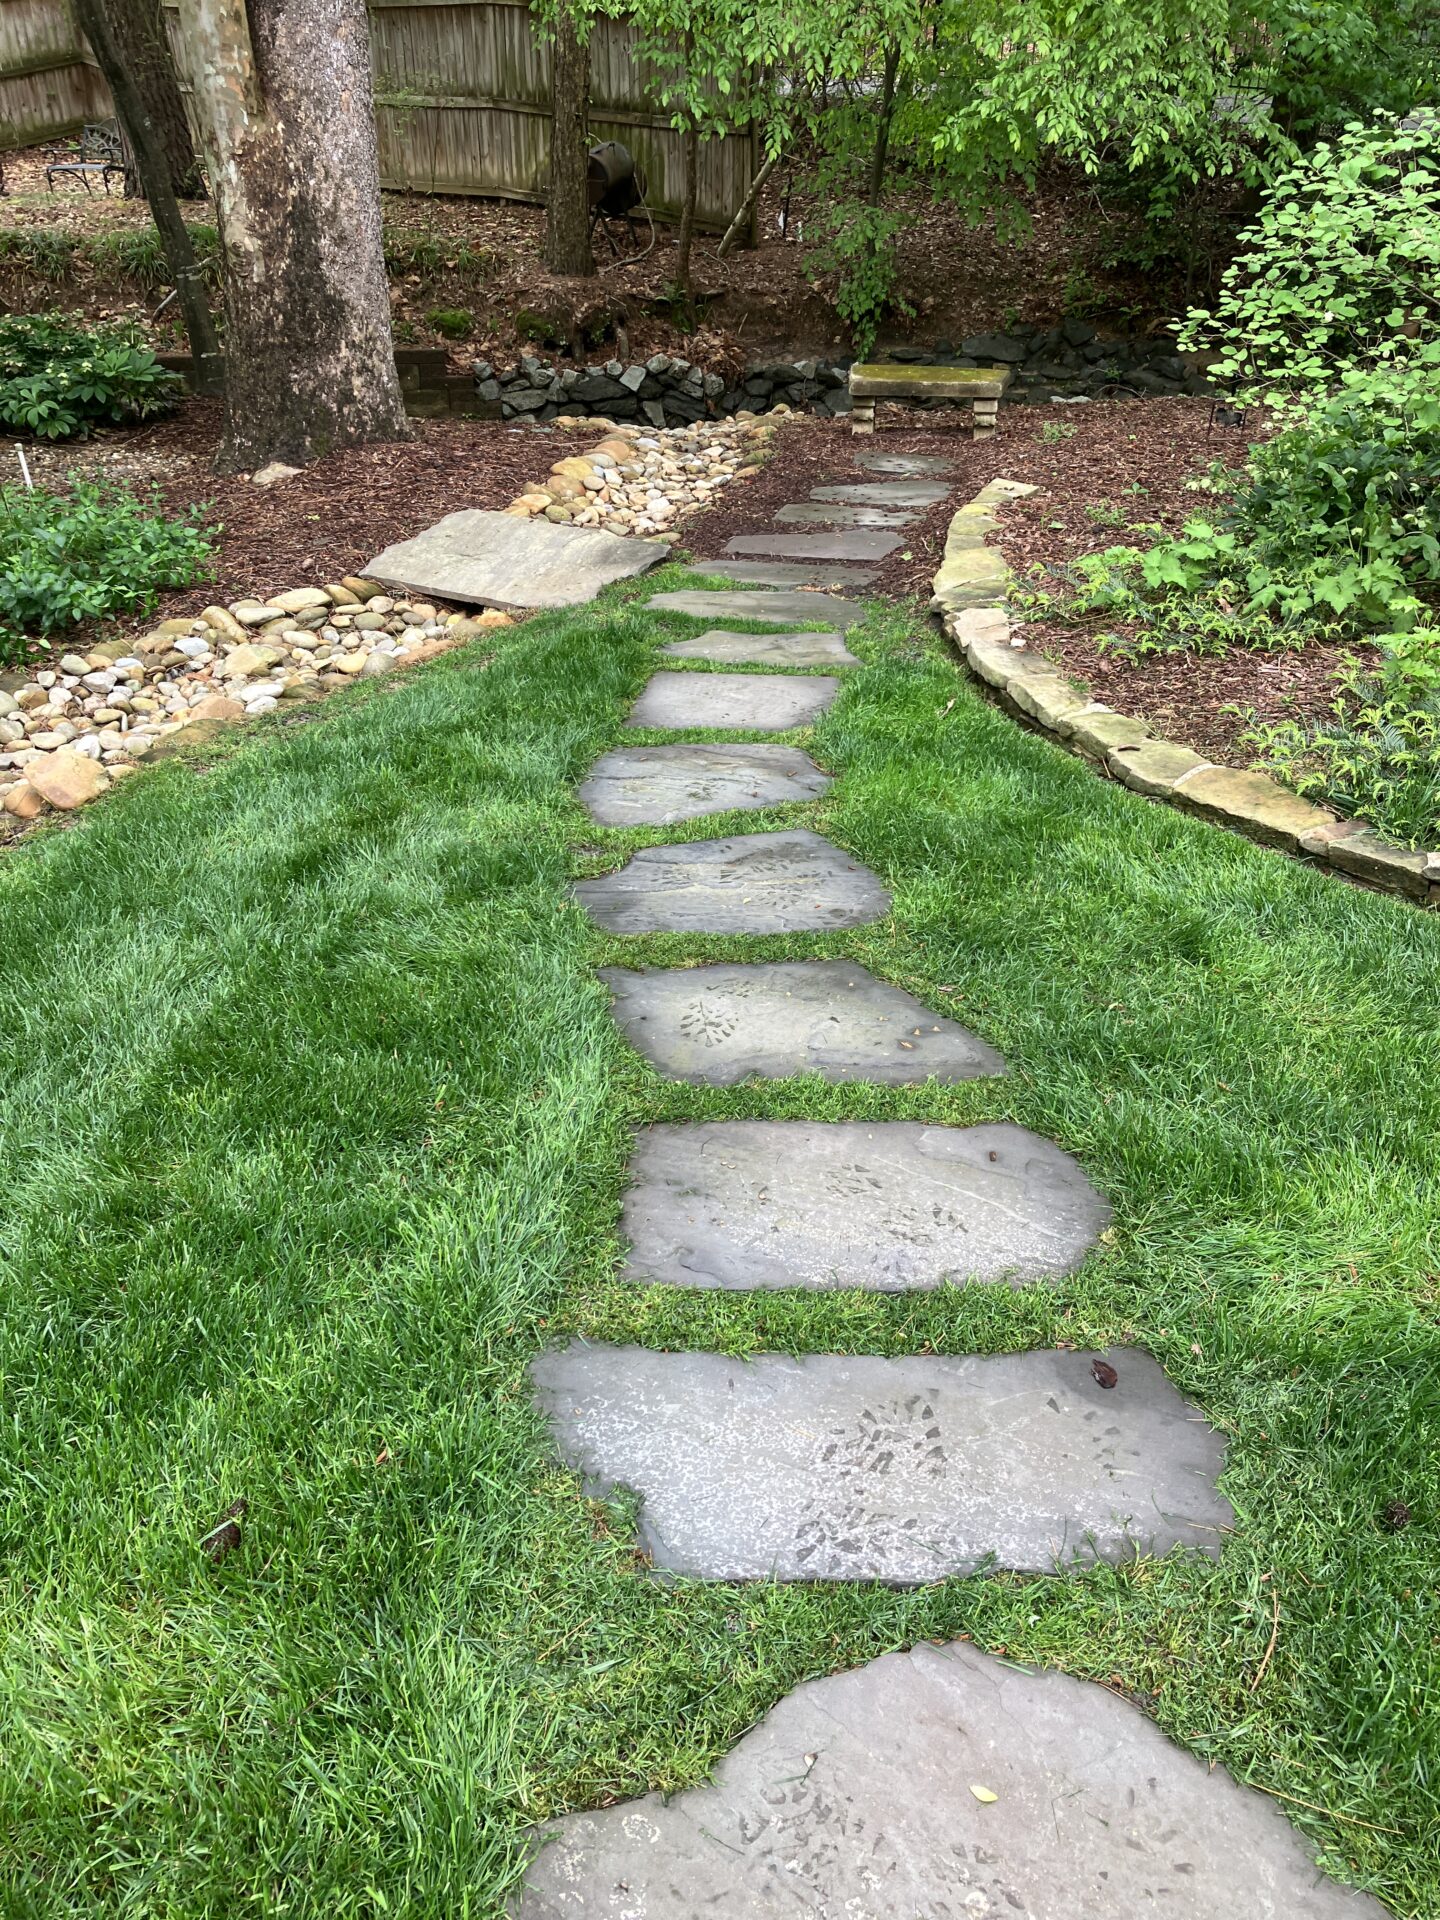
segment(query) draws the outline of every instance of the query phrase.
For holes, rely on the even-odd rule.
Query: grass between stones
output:
[[[792,1685],[922,1638],[955,1636],[1126,1689],[1187,1745],[1281,1797],[1332,1868],[1417,1918],[1440,1904],[1433,1708],[1440,1691],[1440,1339],[1435,1322],[1440,924],[1117,789],[981,702],[915,610],[884,610],[851,640],[867,661],[814,732],[783,735],[842,777],[821,804],[607,834],[579,811],[572,788],[601,750],[650,738],[621,725],[662,641],[708,625],[635,610],[669,575],[503,635],[489,665],[474,651],[333,699],[313,726],[265,722],[194,770],[171,763],[0,862],[6,1038],[0,1637],[0,1874],[8,1913],[496,1915],[531,1821],[564,1807],[694,1782]],[[996,1352],[1066,1341],[1143,1343],[1231,1437],[1226,1487],[1239,1521],[1218,1565],[1176,1558],[1052,1579],[983,1576],[916,1591],[659,1583],[636,1569],[623,1508],[584,1501],[549,1449],[524,1373],[537,1346],[570,1335],[732,1351]],[[691,1294],[618,1285],[616,1220],[631,1129],[648,1121],[730,1117],[1015,1119],[1073,1151],[1116,1207],[1106,1244],[1072,1282],[916,1296]],[[617,1036],[596,966],[847,954],[981,1032],[1008,1056],[1008,1078],[906,1091],[797,1081],[717,1091],[661,1083]],[[651,842],[756,830],[815,825],[873,866],[896,892],[886,923],[825,937],[606,939],[568,902],[565,884]],[[243,1546],[214,1566],[196,1545],[237,1496],[248,1499]]]

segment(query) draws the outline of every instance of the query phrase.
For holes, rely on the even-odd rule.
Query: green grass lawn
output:
[[[621,593],[392,681],[337,695],[312,725],[274,719],[210,751],[207,771],[172,763],[0,859],[4,1165],[0,1315],[0,1905],[5,1913],[477,1920],[500,1912],[528,1823],[558,1809],[694,1781],[795,1683],[923,1638],[956,1635],[1126,1689],[1187,1745],[1280,1797],[1334,1870],[1413,1919],[1440,1914],[1440,1337],[1436,1317],[1440,923],[1119,790],[982,702],[916,614],[891,610],[851,640],[870,663],[805,744],[841,778],[820,807],[725,817],[647,835],[598,831],[576,806],[572,785],[619,731],[660,639],[702,624],[641,615]],[[1218,1564],[1175,1557],[1061,1578],[977,1577],[915,1591],[658,1583],[637,1568],[624,1510],[583,1500],[528,1405],[525,1366],[538,1346],[574,1332],[672,1346],[968,1353],[1055,1343],[1143,1342],[1227,1433],[1237,1531]],[[915,1296],[689,1294],[616,1283],[617,1218],[630,1130],[650,1120],[785,1116],[1019,1121],[1075,1152],[1116,1209],[1104,1246],[1072,1282]],[[1012,1063],[1008,1079],[907,1091],[788,1082],[718,1092],[663,1084],[619,1042],[593,969],[611,962],[849,954],[982,1032]],[[566,884],[642,843],[805,822],[852,848],[896,890],[890,921],[825,937],[606,939],[567,901]],[[196,1544],[238,1496],[248,1500],[243,1546],[215,1567]]]

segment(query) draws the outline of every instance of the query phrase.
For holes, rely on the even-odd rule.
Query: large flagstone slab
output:
[[[632,1045],[668,1078],[726,1087],[753,1075],[771,1079],[813,1071],[834,1082],[858,1080],[888,1085],[918,1085],[932,1077],[946,1083],[1004,1073],[1002,1056],[975,1035],[847,959],[639,971],[615,968],[601,972],[614,997],[614,1016]]]
[[[856,457],[856,464],[864,470],[897,477],[912,477],[951,474],[957,470],[955,460],[946,457],[881,451],[877,449],[861,452]]]
[[[872,583],[878,576],[873,570],[836,561],[789,562],[725,557],[696,561],[696,569],[708,575],[757,586],[791,589],[810,587],[822,589],[855,589]]]
[[[757,934],[824,930],[866,924],[884,917],[892,897],[872,871],[823,837],[806,829],[643,848],[617,873],[575,883],[574,893],[596,924],[620,934],[666,931]]]
[[[867,609],[842,598],[804,591],[755,592],[739,590],[689,590],[668,591],[651,597],[645,604],[647,610],[672,612],[704,619],[742,619],[789,627],[823,626],[843,631],[864,621]]]
[[[638,1283],[735,1290],[792,1288],[900,1291],[958,1284],[1058,1279],[1078,1268],[1109,1219],[1109,1207],[1071,1156],[1039,1136],[1008,1123],[958,1128],[907,1122],[738,1121],[649,1127],[637,1136],[622,1219],[630,1250],[624,1277]]]
[[[1028,1671],[955,1641],[891,1653],[852,1671],[809,1681],[791,1692],[723,1759],[710,1783],[679,1794],[653,1794],[558,1820],[548,1827],[511,1911],[514,1920],[860,1920],[1320,1920],[1386,1920],[1378,1902],[1327,1878],[1276,1802],[1172,1743],[1138,1707],[1107,1689],[1056,1671]]]
[[[917,1585],[974,1572],[985,1565],[1043,1574],[1097,1558],[1115,1562],[1180,1546],[1217,1555],[1234,1513],[1215,1488],[1226,1458],[1223,1440],[1144,1351],[1034,1351],[987,1357],[908,1357],[761,1354],[748,1360],[717,1354],[575,1344],[536,1359],[532,1375],[562,1457],[603,1497],[624,1486],[640,1496],[639,1541],[656,1567],[701,1579],[855,1580]]]
[[[685,659],[697,659],[726,664],[763,664],[801,669],[828,666],[858,667],[862,662],[846,647],[839,633],[823,631],[795,633],[745,633],[713,628],[692,640],[667,643],[661,650],[664,655]]]
[[[777,523],[865,528],[902,528],[915,524],[921,516],[915,511],[895,511],[872,506],[807,501],[783,506],[776,510],[774,517]]]
[[[664,670],[655,673],[631,709],[625,725],[634,728],[725,728],[778,731],[809,725],[832,704],[842,683],[832,675],[811,675],[792,677],[770,674],[712,674]]]
[[[923,479],[896,479],[820,486],[811,490],[809,497],[812,501],[845,504],[859,504],[883,507],[910,508],[926,507],[937,504],[947,498],[950,489],[941,482]]]
[[[811,800],[832,783],[807,755],[795,748],[775,745],[737,743],[733,745],[680,744],[617,749],[600,757],[579,789],[579,798],[596,822],[605,826],[664,825],[707,814]]]
[[[872,529],[834,529],[825,532],[789,533],[783,531],[735,536],[727,543],[726,553],[740,556],[757,555],[773,556],[786,559],[867,563],[881,560],[901,546],[902,538],[898,533]]]
[[[418,536],[386,548],[366,565],[365,575],[384,584],[459,603],[510,609],[561,607],[589,602],[607,584],[642,573],[667,556],[658,545],[596,529],[580,529],[504,513],[469,509],[447,515]]]

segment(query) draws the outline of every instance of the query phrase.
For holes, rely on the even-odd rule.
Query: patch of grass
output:
[[[1174,1737],[1290,1803],[1327,1865],[1419,1920],[1440,1903],[1432,1713],[1440,1678],[1436,1177],[1440,1098],[1430,1056],[1440,979],[1440,925],[1113,787],[981,701],[911,610],[887,611],[850,639],[869,664],[804,744],[840,778],[818,809],[724,816],[647,834],[598,830],[576,805],[573,784],[620,730],[661,639],[699,628],[635,610],[654,582],[504,634],[492,662],[455,654],[414,675],[336,695],[315,725],[206,748],[211,767],[149,770],[70,831],[43,833],[0,863],[6,1080],[0,1560],[0,1884],[16,1914],[496,1916],[530,1822],[567,1805],[694,1782],[791,1686],[923,1638],[955,1635],[1132,1690]],[[524,1378],[536,1347],[571,1333],[724,1350],[1001,1351],[1057,1341],[1143,1343],[1226,1432],[1237,1529],[1218,1564],[1175,1557],[1056,1579],[977,1577],[920,1590],[658,1584],[637,1570],[623,1507],[588,1502],[552,1456]],[[630,1134],[648,1121],[729,1116],[1018,1120],[1075,1152],[1115,1205],[1114,1233],[1081,1273],[1061,1285],[906,1296],[685,1294],[616,1283],[617,1215]],[[664,1084],[619,1042],[595,966],[847,953],[985,1034],[1011,1063],[1006,1079],[903,1091],[795,1080],[719,1091]],[[885,923],[825,937],[610,939],[567,903],[567,879],[613,865],[644,840],[699,838],[804,817],[873,865],[896,891]],[[244,1545],[214,1567],[196,1545],[238,1495],[248,1498]]]

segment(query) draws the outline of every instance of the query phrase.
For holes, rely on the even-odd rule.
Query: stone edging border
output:
[[[1054,664],[1015,642],[1004,600],[1011,574],[1001,551],[984,543],[999,523],[991,509],[1036,490],[1022,483],[997,479],[953,515],[942,563],[932,582],[932,608],[972,672],[997,692],[1003,705],[1053,735],[1131,789],[1215,821],[1260,842],[1314,860],[1421,905],[1440,908],[1440,851],[1408,851],[1385,840],[1371,825],[1308,802],[1263,774],[1216,765],[1188,748],[1153,736],[1143,724],[1093,699]]]

